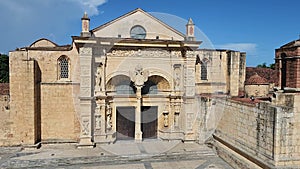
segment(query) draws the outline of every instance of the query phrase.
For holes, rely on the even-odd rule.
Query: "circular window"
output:
[[[130,34],[131,38],[138,39],[145,39],[146,35],[146,31],[142,26],[138,25],[137,25],[133,27],[132,27],[130,31]]]

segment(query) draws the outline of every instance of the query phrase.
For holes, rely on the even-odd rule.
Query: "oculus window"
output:
[[[146,35],[146,31],[142,26],[138,25],[134,26],[133,26],[130,31],[130,34],[131,38],[138,39],[145,39]]]

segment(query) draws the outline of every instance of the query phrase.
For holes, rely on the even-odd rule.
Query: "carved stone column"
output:
[[[82,47],[79,49],[80,61],[80,98],[79,96],[80,102],[80,120],[81,126],[80,141],[78,145],[78,147],[93,147],[92,137],[93,135],[93,122],[94,124],[92,113],[93,115],[94,101],[93,97],[94,95],[94,77],[93,64],[92,49],[91,47]]]
[[[142,140],[141,121],[141,107],[142,97],[141,90],[144,85],[144,81],[145,83],[148,79],[149,72],[145,71],[143,71],[143,69],[139,64],[135,69],[135,71],[134,72],[130,72],[131,79],[134,83],[134,84],[137,89],[136,94],[137,102],[135,116],[135,141],[137,142],[141,142]]]
[[[142,141],[142,137],[141,124],[141,98],[142,100],[141,94],[141,90],[142,86],[136,86],[137,90],[136,92],[137,102],[136,110],[135,115],[135,141],[138,142]]]

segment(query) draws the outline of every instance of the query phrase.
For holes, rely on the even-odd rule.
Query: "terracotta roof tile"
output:
[[[9,83],[0,83],[0,95],[8,95],[9,93]]]
[[[250,78],[246,79],[246,80],[245,84],[250,85],[258,84],[260,85],[265,84],[269,84],[268,80],[260,76],[256,73],[257,74],[252,75]]]
[[[247,67],[246,70],[246,81],[252,76],[256,74],[257,74],[261,77],[266,79],[269,83],[276,83],[274,84],[278,85],[279,78],[277,74],[277,71],[269,68],[261,68],[251,67]]]

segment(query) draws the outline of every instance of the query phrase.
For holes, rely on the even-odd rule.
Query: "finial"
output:
[[[194,24],[192,19],[190,18],[189,17],[188,24],[193,25]]]
[[[83,17],[81,18],[88,19],[88,15],[86,11],[85,10]]]

